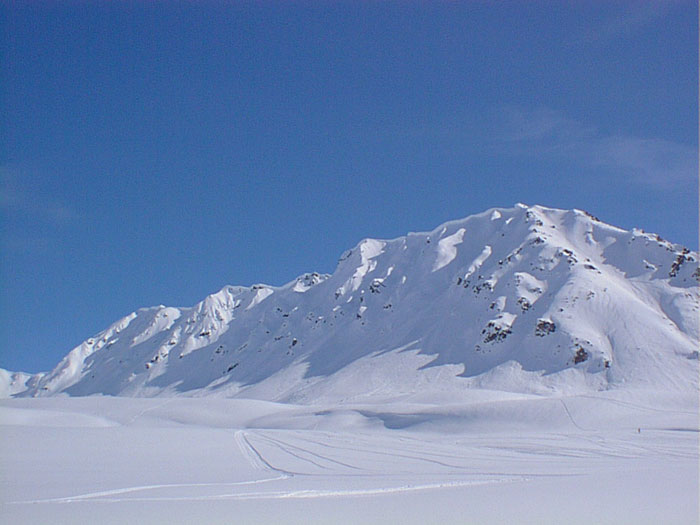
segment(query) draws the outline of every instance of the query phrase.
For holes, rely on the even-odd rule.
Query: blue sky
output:
[[[434,227],[444,221],[518,202],[587,210],[607,222],[627,228],[640,227],[697,250],[698,38],[696,2],[220,2],[1,2],[0,163],[1,286],[0,367],[30,371],[49,370],[69,349],[138,307],[154,305],[190,306],[226,284],[285,283],[304,271],[333,272],[339,254],[365,237],[389,238]]]

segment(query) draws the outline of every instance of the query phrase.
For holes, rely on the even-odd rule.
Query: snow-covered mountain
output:
[[[283,286],[227,286],[191,308],[155,307],[137,310],[74,349],[50,372],[33,376],[0,374],[1,390],[7,395],[33,396],[106,394],[126,396],[219,395],[301,403],[321,400],[338,401],[389,398],[420,400],[424,395],[453,397],[471,387],[533,393],[566,392],[628,387],[682,390],[698,388],[699,313],[700,309],[698,254],[641,230],[626,231],[604,223],[586,213],[518,204],[512,209],[496,209],[445,224],[431,231],[388,240],[365,239],[342,255],[333,275],[305,274]]]

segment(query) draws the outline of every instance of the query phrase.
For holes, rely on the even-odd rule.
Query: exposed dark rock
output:
[[[517,303],[521,308],[523,312],[525,312],[530,309],[531,305],[531,304],[527,299],[523,297],[519,297],[517,301]]]
[[[574,356],[574,364],[578,364],[583,362],[587,360],[589,356],[589,354],[585,349],[580,346],[577,346],[577,350]]]
[[[486,281],[484,282],[474,286],[473,291],[478,295],[481,291],[485,289],[489,291],[493,291],[493,285],[490,281]]]
[[[556,331],[556,327],[555,323],[549,320],[543,319],[539,319],[535,331],[535,335],[541,337],[545,336]]]
[[[509,327],[502,327],[497,325],[491,320],[487,325],[485,329],[482,330],[481,334],[486,336],[483,338],[484,343],[499,342],[505,340],[508,335],[512,333]]]
[[[371,293],[372,293],[376,294],[381,293],[380,287],[385,287],[384,283],[380,280],[378,279],[374,279],[370,285],[369,289]]]
[[[686,262],[694,261],[694,258],[692,256],[688,256],[689,252],[688,248],[683,248],[682,253],[678,254],[676,260],[673,262],[669,272],[669,277],[673,278],[677,275],[682,265]]]

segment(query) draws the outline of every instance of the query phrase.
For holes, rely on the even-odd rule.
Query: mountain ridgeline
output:
[[[369,398],[416,399],[427,393],[457,396],[466,389],[493,389],[538,394],[618,388],[697,389],[700,304],[698,254],[646,232],[621,230],[578,210],[568,211],[520,204],[510,209],[496,209],[447,223],[428,233],[414,233],[392,240],[365,239],[342,255],[333,275],[308,273],[283,286],[227,286],[191,308],[154,307],[137,310],[75,348],[51,372],[33,375],[3,372],[0,378],[6,393],[19,396],[84,395],[100,394],[126,396],[216,395],[301,403],[325,400],[336,402]]]

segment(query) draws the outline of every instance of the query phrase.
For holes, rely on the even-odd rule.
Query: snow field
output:
[[[624,523],[696,523],[698,498],[698,437],[697,398],[679,393],[634,391],[550,398],[480,390],[472,400],[456,404],[403,401],[339,405],[292,405],[259,401],[206,398],[135,399],[102,397],[76,398],[13,399],[0,402],[1,444],[0,450],[2,513],[7,522],[117,523],[135,519],[144,523],[231,523],[305,523],[384,523],[398,520],[413,523],[521,522]]]

